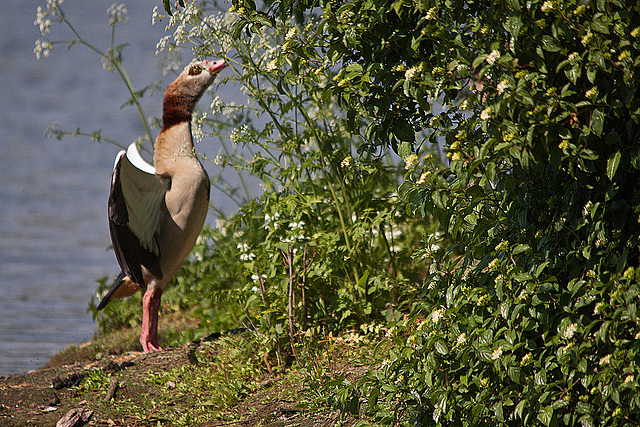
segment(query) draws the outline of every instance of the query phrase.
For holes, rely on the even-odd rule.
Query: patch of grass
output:
[[[284,370],[271,371],[261,349],[261,337],[251,332],[229,335],[212,342],[199,342],[150,354],[125,354],[118,356],[106,356],[85,366],[86,376],[80,386],[60,392],[62,400],[68,400],[71,407],[86,405],[95,411],[94,419],[100,422],[108,420],[131,426],[195,426],[219,423],[241,422],[245,425],[295,425],[299,426],[334,425],[349,426],[365,422],[360,418],[359,407],[365,398],[344,384],[357,384],[371,365],[375,365],[390,344],[383,333],[362,336],[354,333],[345,338],[327,337],[324,341],[301,344],[299,360]],[[112,379],[117,379],[119,387],[114,400],[108,402],[104,399]],[[104,344],[114,342],[117,333],[92,346],[108,351]],[[121,363],[124,359],[131,362],[127,367],[117,370],[108,370],[106,366]],[[68,357],[76,353],[85,358],[85,353],[70,349],[66,351]]]

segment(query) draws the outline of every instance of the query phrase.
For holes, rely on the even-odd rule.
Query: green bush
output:
[[[419,169],[402,187],[401,195],[416,215],[434,214],[453,244],[446,257],[436,257],[424,290],[390,360],[363,382],[371,414],[385,420],[408,417],[413,424],[581,424],[585,425],[638,423],[637,356],[639,327],[636,316],[640,197],[636,187],[640,179],[638,78],[640,7],[619,2],[517,2],[426,2],[354,1],[322,3],[322,50],[339,68],[335,91],[348,111],[370,119],[362,149],[369,151],[391,144],[405,159],[412,150],[419,155],[427,142],[444,142],[451,164],[436,171]],[[432,107],[436,99],[443,104],[442,113]],[[427,247],[417,254],[431,255]]]
[[[390,359],[362,381],[360,394],[370,396],[366,409],[376,420],[408,420],[414,425],[553,424],[609,425],[638,423],[637,357],[639,325],[636,318],[640,198],[636,185],[640,181],[638,80],[640,7],[621,2],[539,1],[357,1],[279,4],[279,11],[322,13],[317,27],[319,43],[313,49],[296,49],[299,60],[325,58],[338,69],[332,90],[349,116],[368,118],[360,151],[371,152],[390,145],[404,158],[419,159],[427,143],[445,143],[451,165],[434,170],[419,163],[410,179],[402,185],[401,195],[416,215],[435,215],[453,244],[444,257],[424,248],[416,254],[435,257],[423,291],[408,322]],[[249,1],[237,1],[248,21],[263,14]]]

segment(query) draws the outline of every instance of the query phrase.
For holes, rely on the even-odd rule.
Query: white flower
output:
[[[36,56],[38,60],[42,57],[48,57],[52,48],[53,48],[52,44],[48,40],[40,39],[35,41],[35,47],[33,51]]]
[[[46,17],[51,13],[48,10],[46,11],[43,10],[42,6],[38,6],[35,20],[34,25],[39,27],[40,32],[44,37],[50,32],[50,28],[51,20]]]
[[[491,119],[491,107],[488,107],[483,110],[482,111],[480,115],[480,119],[484,121],[487,121]]]
[[[341,165],[342,168],[348,167],[353,165],[354,161],[353,157],[349,155],[342,160]]]
[[[156,46],[156,55],[157,55],[165,50],[167,44],[170,39],[170,36],[167,35],[167,36],[162,37],[158,42]]]
[[[498,83],[497,88],[497,90],[499,94],[501,94],[510,87],[507,81],[506,80],[502,80]]]
[[[239,244],[237,245],[237,249],[241,250],[242,252],[246,252],[249,248],[248,244],[244,243],[243,244]]]
[[[278,67],[278,64],[276,59],[273,59],[267,64],[266,69],[267,72],[273,72],[277,71]]]
[[[458,345],[462,345],[462,344],[466,343],[467,339],[466,333],[462,332],[457,338],[457,343]]]
[[[63,4],[63,0],[48,0],[46,1],[47,7],[48,10],[54,11],[58,9],[59,7],[59,5]]]
[[[251,276],[252,282],[256,283],[260,282],[261,278],[262,280],[266,279],[266,275],[263,274],[261,275],[254,274]]]
[[[541,7],[541,11],[546,12],[548,12],[554,9],[554,3],[551,1],[545,1]]]
[[[572,323],[566,327],[562,334],[561,334],[563,338],[568,340],[572,339],[574,335],[577,330],[577,325],[576,323]]]
[[[417,165],[418,161],[418,156],[415,154],[411,154],[404,159],[405,161],[405,168],[406,170],[410,170],[412,169]]]
[[[159,9],[157,5],[155,6],[154,6],[152,14],[152,25],[154,25],[159,22],[161,22],[165,15],[159,13]]]
[[[500,57],[501,56],[499,51],[495,50],[494,50],[487,56],[486,60],[488,64],[493,65]]]
[[[435,324],[437,324],[444,316],[444,308],[440,308],[435,310],[431,313],[431,321]]]
[[[503,352],[502,346],[498,346],[494,351],[491,356],[492,360],[496,360],[500,358],[502,356]]]
[[[424,171],[416,182],[417,185],[421,185],[425,183],[430,173],[429,171]]]
[[[301,222],[294,222],[289,224],[289,228],[292,230],[303,230],[305,223],[304,221],[299,221]]]
[[[612,356],[613,355],[609,354],[600,359],[599,364],[601,366],[609,364],[611,361]]]
[[[412,80],[414,77],[417,71],[416,67],[413,67],[405,71],[405,79],[408,80]]]
[[[240,260],[245,262],[248,261],[252,261],[257,256],[253,253],[245,253],[247,252],[240,254]]]
[[[296,36],[297,32],[297,27],[293,27],[289,29],[285,37],[285,41],[289,41],[293,39]]]
[[[127,15],[127,10],[124,4],[116,5],[118,4],[114,3],[107,10],[109,17],[109,25],[113,25],[122,22],[126,21],[129,19]]]

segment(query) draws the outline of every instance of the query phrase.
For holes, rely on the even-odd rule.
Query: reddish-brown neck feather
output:
[[[163,102],[163,106],[162,131],[170,128],[175,125],[179,124],[186,121],[191,121],[193,106],[193,101],[192,97],[177,93],[173,91],[169,88],[165,94]]]

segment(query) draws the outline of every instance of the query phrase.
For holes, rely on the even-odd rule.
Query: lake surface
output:
[[[61,129],[72,130],[78,127],[89,132],[102,128],[103,135],[126,145],[144,133],[137,111],[133,107],[119,108],[129,98],[126,90],[115,74],[104,71],[99,57],[81,45],[68,50],[63,45],[55,46],[49,57],[37,61],[33,52],[35,40],[41,37],[33,23],[37,6],[45,4],[45,0],[14,2],[0,14],[0,166],[0,376],[24,372],[43,366],[53,354],[72,344],[79,344],[92,338],[95,326],[86,308],[97,287],[96,279],[106,276],[114,277],[119,271],[110,244],[106,214],[106,205],[111,170],[118,148],[108,143],[97,144],[84,137],[66,138],[61,141],[45,138],[45,130],[56,121]],[[124,51],[125,64],[135,87],[140,89],[160,75],[155,43],[163,36],[163,24],[151,26],[151,14],[154,6],[162,7],[161,0],[138,0],[126,4],[131,19],[118,29],[117,38],[130,44]],[[62,6],[67,16],[88,39],[104,50],[108,47],[110,35],[106,12],[114,0],[95,1],[66,0]],[[143,102],[148,116],[160,115],[161,92]],[[215,143],[206,140],[195,148],[213,158],[219,150]],[[71,39],[70,32],[60,25],[52,25],[51,39]],[[236,208],[223,196],[212,194],[212,202],[230,212]]]

